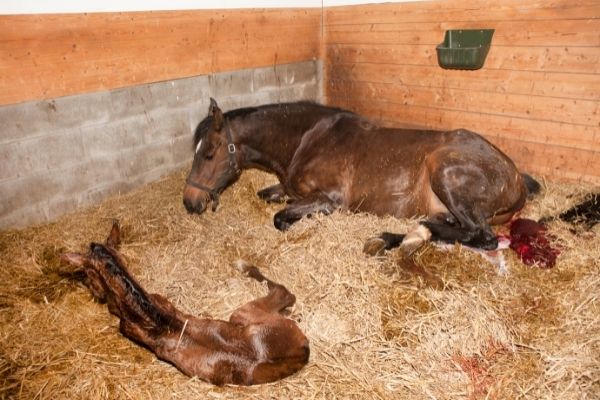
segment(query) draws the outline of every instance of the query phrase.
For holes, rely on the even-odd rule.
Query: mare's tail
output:
[[[528,174],[522,173],[521,175],[527,188],[528,192],[528,198],[530,198],[537,194],[541,191],[541,184]]]

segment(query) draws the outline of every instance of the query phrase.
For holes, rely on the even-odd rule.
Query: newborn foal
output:
[[[122,257],[116,250],[120,237],[120,229],[116,220],[105,245],[92,243],[88,254],[68,253],[61,255],[62,259],[77,267],[83,267],[87,277],[86,284],[96,299],[107,304],[110,312],[120,318],[120,330],[123,335],[147,347],[161,359],[170,362],[188,376],[195,376],[218,385],[226,384],[249,385],[265,383],[281,379],[298,371],[309,361],[309,347],[307,339],[295,322],[279,314],[286,308],[294,304],[296,298],[285,287],[264,277],[256,267],[241,263],[237,266],[245,273],[260,282],[267,281],[269,291],[266,296],[247,303],[233,312],[228,322],[214,319],[201,319],[178,311],[167,299],[157,294],[148,294],[128,272]]]

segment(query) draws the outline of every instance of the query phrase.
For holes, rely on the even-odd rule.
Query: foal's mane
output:
[[[340,108],[325,106],[312,101],[297,101],[297,102],[265,104],[260,106],[239,108],[228,111],[224,113],[224,119],[233,119],[246,116],[262,110],[282,107],[286,106],[305,107],[314,107],[316,106],[335,111],[342,112],[346,112],[348,111]],[[193,145],[195,149],[198,143],[206,134],[213,120],[213,116],[207,116],[200,122],[195,131]]]

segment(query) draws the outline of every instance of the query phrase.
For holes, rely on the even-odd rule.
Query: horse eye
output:
[[[213,159],[213,155],[211,152],[210,154],[206,154],[205,157],[206,160],[211,160]]]

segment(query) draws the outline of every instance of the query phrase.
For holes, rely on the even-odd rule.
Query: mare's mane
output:
[[[324,106],[312,101],[296,101],[298,102],[282,103],[275,103],[252,107],[247,107],[230,110],[224,113],[224,119],[232,119],[249,115],[262,110],[285,106],[295,106],[314,107],[316,106],[335,111],[342,112],[349,112],[346,110],[335,107]],[[194,137],[193,148],[196,148],[198,143],[206,134],[213,120],[213,116],[207,116],[199,123],[195,131]]]

